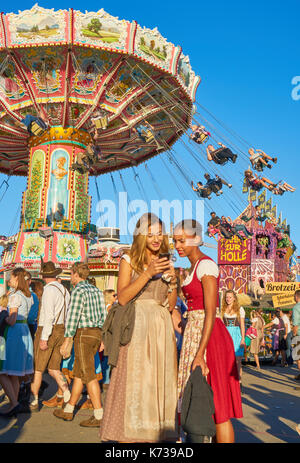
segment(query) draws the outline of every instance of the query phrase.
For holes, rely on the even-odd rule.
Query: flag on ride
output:
[[[272,198],[270,198],[265,204],[265,213],[270,212],[272,211],[273,213],[272,206]]]
[[[265,208],[266,195],[266,191],[264,190],[258,197],[258,205],[262,207],[260,208],[263,209]]]
[[[273,216],[274,216],[275,220],[277,217],[277,205],[275,205],[272,209],[271,211]]]
[[[252,202],[256,201],[257,197],[257,192],[255,190],[251,190],[250,188],[248,195],[248,202],[252,201]]]
[[[282,227],[287,228],[287,223],[285,218],[284,221],[281,222]]]
[[[281,225],[282,223],[282,212],[280,212],[278,218],[278,224]]]
[[[248,185],[247,184],[246,179],[244,179],[242,190],[242,193],[247,193],[248,189]]]

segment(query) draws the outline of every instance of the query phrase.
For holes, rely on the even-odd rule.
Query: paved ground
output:
[[[236,433],[236,442],[241,443],[300,443],[300,437],[295,430],[295,425],[300,422],[300,383],[293,379],[297,372],[296,367],[281,368],[279,365],[275,367],[265,366],[259,371],[250,366],[243,366],[243,404],[244,418],[240,420],[234,420],[234,426]],[[78,411],[72,422],[65,422],[54,417],[53,410],[43,407],[39,413],[30,414],[20,414],[17,418],[7,419],[0,417],[0,443],[99,443],[98,430],[94,428],[87,429],[80,427],[79,423],[90,415],[92,411]],[[49,398],[56,390],[51,379],[48,375],[45,379],[51,384],[44,394],[44,398]],[[8,406],[3,401],[0,405],[1,412]]]

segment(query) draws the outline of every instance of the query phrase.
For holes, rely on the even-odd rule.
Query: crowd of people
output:
[[[104,293],[98,289],[86,263],[74,263],[70,272],[71,294],[60,279],[61,269],[55,267],[53,262],[42,262],[40,280],[32,281],[30,273],[21,267],[11,271],[8,291],[2,291],[0,302],[0,382],[9,400],[9,408],[0,416],[9,418],[18,414],[39,412],[41,392],[44,388],[43,375],[46,369],[58,386],[54,396],[42,402],[43,406],[54,408],[54,416],[67,422],[72,420],[85,387],[88,397],[82,407],[92,411],[91,416],[79,424],[85,427],[98,427],[101,442],[204,442],[208,438],[218,443],[231,443],[235,441],[232,418],[243,418],[241,394],[242,360],[245,353],[247,336],[244,307],[240,307],[235,291],[226,291],[219,308],[219,270],[217,264],[201,251],[202,226],[194,220],[184,220],[175,226],[173,239],[175,248],[180,257],[187,257],[191,265],[189,271],[175,270],[170,257],[169,240],[162,221],[154,214],[145,214],[137,221],[130,250],[121,257],[117,289],[107,289]],[[259,366],[258,354],[266,326],[260,312],[251,315],[252,330],[257,331],[250,348]],[[299,326],[300,294],[296,293],[296,306],[294,327]],[[274,319],[271,326],[281,332],[279,320]],[[20,386],[23,391],[28,392],[26,401],[20,399]],[[280,339],[277,349],[282,353],[283,343]],[[103,405],[101,389],[107,392]],[[287,340],[290,333],[284,332]]]

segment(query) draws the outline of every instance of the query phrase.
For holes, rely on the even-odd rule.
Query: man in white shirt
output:
[[[61,270],[56,268],[53,262],[42,263],[41,274],[46,284],[43,293],[41,303],[41,307],[38,320],[38,326],[35,337],[34,344],[35,368],[34,379],[31,385],[31,392],[32,394],[30,406],[31,411],[39,411],[38,396],[39,390],[41,385],[43,372],[47,369],[49,374],[56,380],[58,387],[63,393],[58,405],[62,406],[63,402],[68,402],[70,397],[70,393],[66,379],[60,370],[62,358],[60,352],[60,348],[64,341],[64,326],[66,315],[70,300],[70,295],[66,288],[56,280],[57,275],[61,273]]]

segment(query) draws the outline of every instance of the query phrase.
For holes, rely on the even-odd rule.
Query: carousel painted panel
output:
[[[84,260],[87,254],[87,249],[86,240],[82,236],[75,234],[67,233],[55,232],[53,237],[52,252],[52,261],[59,264],[63,263],[72,264]]]
[[[118,59],[118,57],[111,54],[104,50],[95,50],[87,48],[76,47],[72,54],[72,66],[73,70],[72,89],[72,94],[83,96],[90,96],[97,92],[104,77],[109,74]]]
[[[16,252],[14,258],[16,263],[31,262],[39,262],[42,257],[44,261],[48,261],[49,257],[49,249],[50,241],[43,238],[39,235],[39,232],[21,232],[19,236],[18,242],[16,248]]]
[[[10,13],[5,16],[5,26],[7,37],[7,45],[12,47],[16,46],[41,45],[52,43],[65,43],[68,32],[68,11],[64,10],[45,9],[36,5],[29,10],[20,11],[18,14]]]
[[[23,213],[26,226],[30,228],[30,224],[32,224],[35,220],[40,218],[42,198],[42,189],[29,189],[24,192],[24,209]]]
[[[60,125],[61,125],[63,116],[63,104],[61,103],[54,103],[53,100],[53,96],[50,100],[52,104],[47,104],[47,115],[51,126]]]
[[[74,187],[73,185],[74,190],[78,192],[80,194],[87,194],[88,192],[88,178],[87,174],[82,174],[77,171],[75,171],[74,174]]]
[[[28,95],[25,86],[22,81],[22,78],[15,64],[12,60],[7,52],[2,52],[0,55],[0,99],[8,104],[9,106],[18,103],[22,102],[28,99]]]
[[[67,150],[61,148],[57,148],[51,153],[50,164],[50,168],[49,187],[47,197],[47,206],[46,210],[48,223],[52,223],[54,221],[58,222],[63,220],[69,218],[69,195],[68,184],[70,161],[70,156]]]
[[[152,30],[145,27],[143,28],[138,25],[136,30],[134,54],[140,58],[157,66],[162,69],[169,71],[172,60],[174,45],[166,40],[160,33],[156,27]]]
[[[46,160],[46,152],[42,149],[36,149],[33,153],[31,159],[29,169],[30,174],[29,175],[29,189],[38,190],[44,187],[45,164]]]
[[[82,223],[89,223],[90,219],[91,199],[91,197],[87,194],[80,192],[76,191],[75,196],[75,220]]]
[[[107,49],[121,51],[126,51],[127,36],[130,32],[130,23],[124,20],[120,20],[116,17],[111,16],[102,9],[97,12],[90,12],[82,13],[79,11],[74,11],[74,43],[77,44],[90,45]]]
[[[118,104],[125,100],[130,94],[140,86],[140,82],[138,74],[142,77],[142,75],[140,72],[133,75],[131,68],[121,67],[116,74],[112,80],[110,85],[107,89],[105,93],[105,101],[111,104]]]
[[[199,84],[200,80],[199,79],[198,85],[195,81],[196,76],[190,64],[189,56],[186,56],[182,54],[179,59],[178,62],[177,74],[178,80],[185,88],[190,96],[196,97],[195,96],[195,94],[197,87]],[[194,102],[194,97],[193,100]]]
[[[0,13],[0,49],[4,48],[6,47],[6,43],[5,26],[5,17],[4,13]]]
[[[66,58],[66,50],[60,47],[35,47],[17,52],[20,57],[20,61],[23,65],[23,68],[27,78],[37,98],[45,97],[44,100],[40,100],[39,102],[49,103],[50,99],[49,96],[51,95],[59,96],[57,95],[63,96],[63,91],[62,82],[65,76]]]

